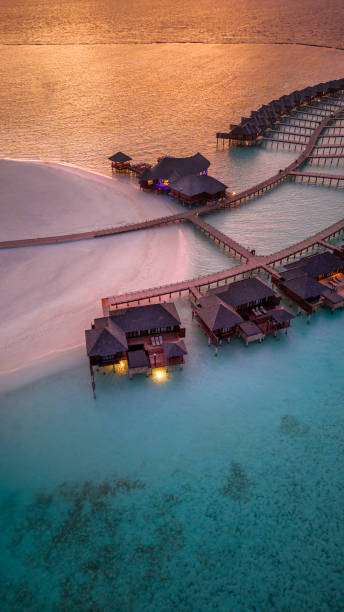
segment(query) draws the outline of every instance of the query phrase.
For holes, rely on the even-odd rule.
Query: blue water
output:
[[[259,255],[269,254],[295,243],[339,220],[343,217],[343,190],[320,185],[301,184],[290,180],[267,192],[263,196],[250,201],[235,209],[216,213],[208,217],[208,221],[223,232],[251,249],[255,248]]]
[[[96,375],[97,400],[92,397],[82,332],[92,317],[100,314],[100,297],[231,267],[236,262],[194,228],[182,225],[96,241],[3,253],[1,258],[2,288],[2,369],[18,367],[12,392],[0,394],[0,548],[1,552],[0,607],[5,612],[193,612],[228,611],[341,612],[344,608],[343,565],[344,454],[343,379],[343,312],[320,311],[307,326],[304,316],[294,319],[289,334],[246,347],[239,339],[220,347],[218,358],[193,320],[186,299],[176,303],[186,330],[187,355],[184,370],[171,373],[165,381]],[[102,0],[48,2],[44,0],[3,0],[0,7],[2,130],[0,136],[0,156],[66,161],[110,175],[108,156],[121,149],[136,160],[154,163],[160,154],[190,155],[200,151],[211,161],[211,173],[237,192],[263,180],[289,164],[299,153],[286,147],[232,148],[216,146],[215,135],[257,107],[287,92],[344,75],[344,55],[340,49],[303,46],[297,43],[342,47],[342,2],[311,1],[210,3],[186,1],[151,3],[113,3]],[[343,217],[343,190],[290,182],[240,207],[206,218],[218,228],[262,255],[283,247]],[[45,360],[34,366],[34,381],[25,385],[26,371],[20,366],[45,348],[48,353],[60,328],[57,344],[64,365],[53,362],[53,374],[46,375]],[[342,167],[331,164],[325,171],[336,173]],[[63,353],[66,345],[80,347]],[[91,222],[84,213],[81,225]]]
[[[188,356],[184,371],[174,373],[162,384],[138,376],[131,381],[109,375],[97,377],[97,400],[92,399],[85,356],[77,356],[75,367],[1,398],[1,541],[5,549],[2,602],[5,610],[211,610],[342,610],[344,603],[344,591],[341,569],[343,562],[343,446],[344,422],[342,406],[343,385],[341,368],[343,312],[316,314],[308,327],[304,317],[295,319],[290,333],[246,348],[239,339],[220,348],[218,359],[191,318],[189,308],[182,302],[177,304],[187,328]]]

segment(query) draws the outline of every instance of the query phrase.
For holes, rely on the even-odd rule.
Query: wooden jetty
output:
[[[107,316],[111,309],[146,303],[150,303],[155,300],[161,301],[169,300],[173,297],[193,295],[199,297],[202,293],[202,289],[206,291],[210,289],[225,285],[232,281],[259,274],[266,274],[277,279],[281,275],[273,268],[311,251],[316,247],[324,247],[326,242],[326,248],[330,248],[344,258],[344,250],[327,242],[329,239],[337,237],[344,232],[344,218],[300,242],[267,256],[258,256],[245,249],[248,261],[243,264],[211,274],[192,279],[143,290],[131,292],[120,295],[102,298],[103,315]]]
[[[231,252],[243,259],[247,262],[253,254],[243,246],[231,238],[224,234],[213,226],[207,223],[202,219],[197,216],[193,216],[188,219],[206,235],[229,251],[231,254]]]
[[[334,183],[336,187],[344,186],[344,175],[340,175],[328,174],[317,172],[319,173],[306,172],[294,171],[290,172],[290,176],[295,178],[296,181],[299,177],[300,181],[315,184],[319,183],[322,184],[326,184],[331,187]]]
[[[121,226],[106,228],[84,232],[44,237],[39,237],[5,241],[0,242],[0,248],[9,248],[60,243],[93,238],[97,238],[124,233],[168,225],[192,220],[194,215],[196,217],[216,211],[237,206],[244,202],[257,197],[286,180],[290,176],[294,176],[298,169],[309,157],[319,138],[329,122],[335,119],[344,112],[344,106],[323,119],[317,126],[308,138],[307,144],[303,144],[304,149],[296,160],[273,176],[252,187],[247,189],[240,193],[226,198],[222,201],[210,206],[203,206],[196,208],[191,212],[185,212]],[[298,176],[304,175],[307,173],[297,173]]]

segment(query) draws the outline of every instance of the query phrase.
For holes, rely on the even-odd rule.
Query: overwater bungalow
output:
[[[131,157],[121,152],[118,152],[108,158],[111,161],[112,171],[116,170],[114,171],[125,173],[130,171],[130,162],[132,159]]]
[[[280,272],[282,280],[273,280],[279,290],[297,304],[297,306],[309,315],[316,311],[320,307],[324,305],[330,308],[332,312],[338,308],[344,307],[344,260],[328,251],[303,258],[296,262],[286,265],[284,270]]]
[[[216,137],[228,139],[230,144],[237,145],[251,146],[261,141],[260,137],[265,130],[271,127],[273,123],[293,110],[304,104],[309,104],[314,100],[321,100],[321,97],[327,94],[335,95],[343,93],[344,85],[344,79],[339,79],[325,83],[295,91],[288,95],[283,95],[277,100],[271,101],[268,105],[264,105],[257,110],[252,112],[250,118],[242,117],[240,124],[231,124],[229,134],[218,133]]]
[[[208,336],[208,343],[212,342],[216,347],[225,339],[229,340],[235,337],[241,337],[247,346],[252,341],[262,341],[266,335],[272,333],[276,335],[279,330],[287,330],[294,315],[284,308],[279,306],[280,299],[266,282],[258,278],[251,278],[235,282],[222,289],[218,289],[199,299],[191,302],[193,315],[202,329]]]
[[[112,172],[116,171],[117,173],[133,174],[137,175],[150,168],[151,168],[151,164],[145,163],[136,163],[134,164],[130,163],[132,160],[132,158],[122,152],[118,152],[107,159],[111,160]]]
[[[89,359],[93,390],[95,386],[93,369],[108,368],[119,374],[128,373],[131,378],[134,374],[144,373],[147,375],[159,369],[160,374],[166,374],[167,369],[173,366],[182,367],[187,350],[183,339],[185,335],[185,329],[181,327],[181,323],[175,304],[171,302],[162,304],[152,304],[144,306],[138,306],[110,311],[109,316],[95,319],[89,330],[85,330],[87,355]]]
[[[202,204],[201,203],[218,201],[226,196],[226,192],[227,186],[209,175],[206,174],[185,176],[175,181],[171,182],[169,195],[188,205]]]
[[[207,174],[210,163],[202,154],[198,153],[190,157],[180,158],[165,156],[159,159],[157,164],[149,169],[144,170],[139,176],[139,184],[142,189],[149,189],[166,191],[170,191],[170,184],[186,176]]]

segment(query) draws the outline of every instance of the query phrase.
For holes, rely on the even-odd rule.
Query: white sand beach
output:
[[[187,245],[183,227],[171,226],[158,230],[147,230],[137,233],[71,243],[1,250],[0,255],[0,281],[2,330],[1,339],[0,387],[11,371],[16,371],[53,356],[63,360],[63,352],[84,345],[84,332],[93,318],[102,314],[100,301],[102,297],[159,284],[188,277],[192,272],[186,253]],[[99,227],[111,221],[115,223],[129,216],[144,218],[143,201],[134,187],[82,170],[64,166],[0,161],[0,167],[5,187],[1,197],[2,222],[1,229],[3,238],[39,234],[76,229],[78,216],[83,216],[88,227],[97,222]],[[150,196],[149,200],[153,202],[150,212],[168,212],[163,199]],[[28,201],[34,212],[29,214]],[[53,195],[47,201],[48,193]],[[28,190],[23,189],[26,182]]]
[[[156,198],[153,194],[141,192],[136,180],[131,180],[126,177],[109,177],[73,166],[51,162],[30,162],[1,159],[0,164],[0,240],[6,240],[56,235],[122,225],[132,222],[158,217],[175,211],[174,205],[165,198]]]

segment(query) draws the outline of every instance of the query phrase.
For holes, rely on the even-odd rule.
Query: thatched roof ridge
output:
[[[132,158],[125,154],[121,152],[118,152],[116,153],[110,157],[108,159],[113,162],[124,163],[128,161],[132,160]]]

